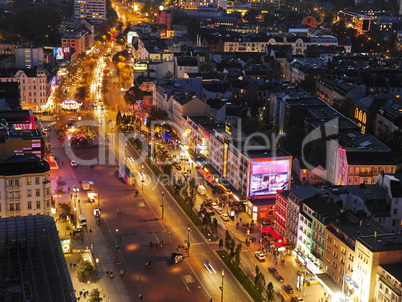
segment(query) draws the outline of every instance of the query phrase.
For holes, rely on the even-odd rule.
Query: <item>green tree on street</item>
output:
[[[260,270],[258,266],[256,266],[255,273],[256,271],[255,281],[254,279],[255,288],[261,293],[262,293],[264,289],[266,284],[265,277]]]
[[[236,248],[235,255],[235,262],[238,266],[240,263],[240,256],[242,248],[242,244],[238,244]]]
[[[89,300],[87,301],[92,302],[102,302],[103,300],[100,295],[100,292],[98,288],[96,288],[92,290],[89,294]]]
[[[93,277],[94,269],[93,265],[88,261],[80,260],[76,266],[77,272],[77,274],[80,280],[85,281],[86,281],[92,278]]]
[[[266,292],[267,296],[267,301],[269,302],[273,302],[275,300],[274,287],[272,283],[273,282],[269,282],[267,286]]]

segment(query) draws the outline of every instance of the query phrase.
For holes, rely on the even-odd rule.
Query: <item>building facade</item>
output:
[[[46,161],[32,154],[17,153],[8,158],[9,159],[0,163],[0,218],[10,217],[36,215],[50,215],[50,210],[52,205],[51,200],[51,194],[50,167]]]
[[[74,15],[75,19],[85,18],[95,24],[100,24],[106,21],[106,0],[74,0]]]

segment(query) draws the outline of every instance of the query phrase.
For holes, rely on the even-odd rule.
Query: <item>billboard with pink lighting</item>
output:
[[[275,195],[277,190],[286,190],[290,188],[291,166],[291,157],[283,157],[279,158],[265,159],[254,160],[249,163],[249,197],[265,197],[271,195]]]

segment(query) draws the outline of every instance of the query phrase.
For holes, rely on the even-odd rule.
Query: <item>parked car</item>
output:
[[[216,203],[211,203],[210,206],[214,209],[219,208],[218,204]]]
[[[265,261],[265,256],[261,251],[257,251],[256,253],[255,251],[255,257],[260,261]]]
[[[265,220],[261,223],[264,225],[271,225],[272,223],[272,221],[270,220]]]
[[[221,214],[221,218],[225,221],[230,221],[230,217],[226,214]]]
[[[74,160],[73,159],[70,163],[71,166],[73,167],[77,167],[78,165],[76,161]]]
[[[223,209],[219,207],[214,209],[216,212],[216,213],[220,215],[223,214]]]
[[[268,266],[268,271],[273,275],[277,275],[278,273],[277,269],[275,267],[271,266],[269,268]]]
[[[175,167],[177,170],[181,170],[182,169],[180,165],[176,164],[178,165],[175,165]]]
[[[297,296],[293,296],[291,299],[291,302],[303,302],[304,301],[300,296],[296,295]]]
[[[291,294],[293,293],[293,289],[291,285],[289,284],[284,284],[282,287],[285,292]]]
[[[284,278],[280,275],[278,274],[273,276],[277,279],[278,282],[283,283],[284,282]]]

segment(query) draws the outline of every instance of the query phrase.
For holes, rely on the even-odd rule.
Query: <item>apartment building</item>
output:
[[[338,20],[340,20],[344,21],[346,26],[348,27],[348,26],[352,27],[357,30],[358,34],[363,34],[371,30],[372,25],[374,21],[374,18],[369,16],[353,12],[349,12],[341,11],[338,14]]]
[[[313,274],[317,280],[321,282],[330,294],[334,295],[340,292],[346,297],[346,301],[362,301],[366,302],[379,301],[400,301],[402,292],[397,285],[401,283],[400,275],[395,275],[395,270],[391,268],[391,264],[398,265],[402,252],[402,236],[399,229],[400,220],[392,221],[397,218],[402,198],[401,174],[380,174],[376,180],[378,184],[369,186],[308,186],[277,193],[277,198],[275,220],[275,228],[279,234],[284,233],[288,242],[295,247],[296,254],[307,270]],[[380,213],[380,207],[388,203],[392,210],[385,213]],[[365,203],[365,207],[360,210],[354,208],[360,203]],[[285,227],[281,226],[283,216],[287,217]],[[358,192],[366,194],[357,198]],[[390,225],[386,219],[391,219]]]
[[[10,217],[36,215],[49,215],[51,207],[51,194],[50,167],[46,161],[32,154],[16,153],[0,163],[0,218]]]
[[[79,54],[83,53],[88,49],[87,46],[87,40],[86,35],[88,34],[84,31],[77,31],[71,30],[64,34],[61,40],[61,46],[64,47],[69,47],[75,50],[76,53]]]
[[[36,67],[44,63],[44,52],[43,47],[19,47],[14,50],[15,52],[15,67],[18,68],[31,68]]]
[[[400,162],[399,157],[387,146],[371,135],[352,131],[343,131],[338,134],[338,139],[329,141],[329,151],[328,156],[330,156],[327,167],[327,179],[332,183],[336,185],[358,185],[362,183],[367,184],[373,184],[376,176],[382,172],[387,173],[395,173]]]
[[[393,104],[390,106],[384,106],[379,109],[376,114],[375,121],[374,134],[377,136],[385,134],[391,135],[395,131],[402,131],[402,104]]]
[[[106,0],[74,0],[74,15],[75,19],[84,19],[84,18],[88,20],[94,24],[98,25],[106,21]]]
[[[44,69],[40,64],[37,68],[31,69],[16,69],[14,68],[0,69],[0,82],[18,82],[20,86],[20,91],[21,105],[23,109],[30,109],[34,112],[40,112],[45,109],[46,104],[50,93],[51,83],[51,79],[48,73]]]

